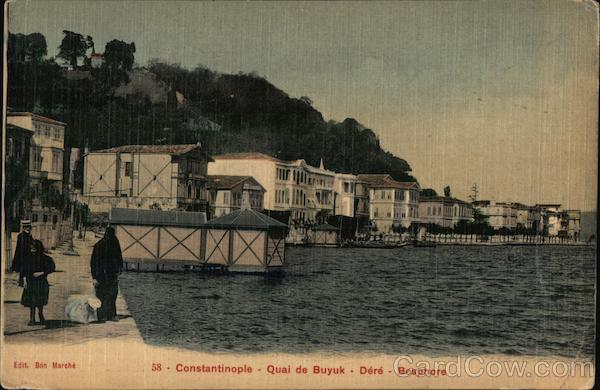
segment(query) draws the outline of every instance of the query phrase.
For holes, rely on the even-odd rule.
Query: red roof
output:
[[[225,160],[229,159],[233,160],[242,159],[250,160],[257,159],[261,159],[273,161],[278,162],[284,162],[284,161],[269,155],[263,153],[255,152],[243,152],[241,153],[229,153],[216,156],[212,156],[216,160]]]
[[[180,145],[127,145],[100,150],[93,151],[90,153],[140,153],[163,154],[168,154],[174,156],[182,155],[201,148],[201,144],[184,144]],[[209,156],[209,161],[213,161],[212,160]]]
[[[366,182],[369,186],[374,187],[390,188],[407,189],[418,189],[419,187],[416,182],[400,182],[395,180],[388,174],[359,174],[357,176],[360,181]]]
[[[29,112],[8,112],[6,117],[15,116],[30,116],[35,119],[49,123],[51,123],[66,126],[66,123],[62,122],[49,118],[36,114]]]
[[[246,181],[251,181],[254,185],[261,186],[252,176],[246,176],[224,175],[208,175],[208,187],[212,189],[231,189],[242,183]]]

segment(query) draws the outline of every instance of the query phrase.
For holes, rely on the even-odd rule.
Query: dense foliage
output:
[[[326,122],[308,97],[294,98],[256,74],[221,74],[201,66],[190,70],[177,65],[154,60],[144,67],[134,67],[135,44],[114,40],[106,43],[103,64],[93,67],[88,52],[95,52],[93,37],[65,30],[57,59],[46,58],[46,41],[42,34],[8,34],[9,107],[13,110],[36,112],[68,123],[65,142],[67,147],[98,149],[127,144],[191,143],[199,141],[212,153],[257,151],[270,154],[283,159],[303,158],[310,164],[317,165],[322,158],[327,169],[353,173],[388,173],[398,180],[414,180],[410,175],[411,168],[407,162],[383,150],[375,133],[351,118],[338,122]]]

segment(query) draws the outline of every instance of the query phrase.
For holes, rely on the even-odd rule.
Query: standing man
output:
[[[31,254],[31,248],[33,241],[31,234],[31,229],[32,225],[30,220],[22,220],[21,223],[22,231],[18,234],[16,247],[11,267],[11,270],[19,273],[19,279],[18,284],[20,287],[24,287],[23,273],[21,272],[23,265],[28,258]]]
[[[99,321],[118,321],[116,309],[116,300],[118,292],[118,276],[122,271],[123,262],[121,248],[113,227],[107,227],[103,238],[94,245],[91,261],[91,270],[97,298],[101,301],[101,306],[97,311]]]

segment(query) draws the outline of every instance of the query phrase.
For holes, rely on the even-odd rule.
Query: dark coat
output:
[[[123,264],[122,254],[118,238],[114,237],[112,238],[103,238],[93,246],[94,247],[91,259],[91,271],[92,277],[100,283],[107,283],[117,279],[122,270]]]
[[[37,307],[46,305],[48,303],[49,287],[47,279],[47,275],[55,271],[55,263],[51,257],[43,253],[30,254],[30,255],[21,265],[20,276],[26,278],[27,285],[23,292],[21,300],[21,304],[28,307]],[[33,275],[36,272],[43,272],[44,274],[37,277]]]
[[[24,231],[19,233],[17,238],[17,242],[13,259],[11,267],[11,270],[15,272],[21,272],[21,266],[31,254],[31,246],[33,239],[30,233]]]

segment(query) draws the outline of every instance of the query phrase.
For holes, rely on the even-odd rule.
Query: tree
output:
[[[444,196],[447,197],[451,197],[451,190],[450,186],[445,186],[444,189]]]
[[[105,47],[104,57],[105,65],[115,70],[127,71],[131,71],[134,61],[134,54],[136,51],[135,43],[127,43],[116,39],[107,43]]]
[[[63,30],[64,37],[59,47],[59,52],[57,57],[67,61],[75,69],[78,65],[79,58],[84,58],[88,49],[90,48],[91,37],[85,37],[81,34],[66,30]],[[91,44],[93,47],[93,42]]]
[[[422,197],[430,197],[437,196],[437,192],[433,189],[429,188],[425,188],[421,190],[420,195]]]
[[[488,223],[488,216],[482,213],[479,208],[474,208],[473,211],[474,223],[479,224]]]
[[[15,34],[9,33],[8,42],[8,62],[24,62],[39,63],[47,54],[47,45],[45,37],[40,33],[32,33],[28,35],[20,34],[21,33]]]
[[[129,81],[128,72],[132,69],[134,61],[134,54],[136,50],[134,42],[129,44],[123,41],[114,39],[106,44],[104,55],[104,62],[102,66],[102,70],[103,78],[108,85],[112,87],[116,87]]]

